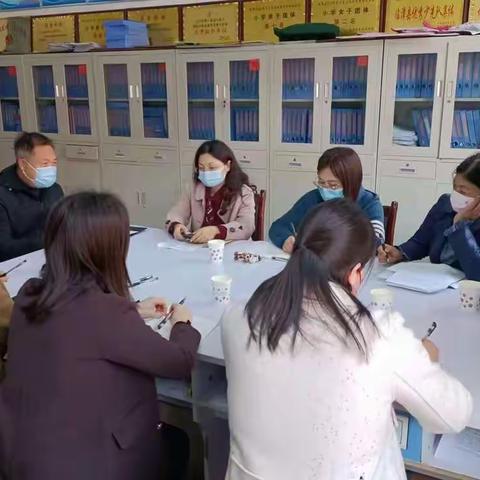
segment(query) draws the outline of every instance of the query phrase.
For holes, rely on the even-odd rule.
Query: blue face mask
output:
[[[56,181],[57,175],[57,166],[51,166],[36,168],[27,161],[25,162],[37,173],[34,179],[28,176],[24,170],[22,171],[26,177],[33,182],[35,188],[42,189],[51,187]]]
[[[322,187],[317,187],[320,194],[324,201],[328,201],[330,200],[342,198],[344,197],[343,189],[337,189],[335,190]]]
[[[201,171],[198,174],[198,178],[206,187],[210,188],[218,186],[224,182],[226,175],[223,169],[217,169],[219,170]]]

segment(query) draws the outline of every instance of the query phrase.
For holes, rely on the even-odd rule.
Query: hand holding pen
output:
[[[168,312],[160,322],[157,326],[159,330],[169,321],[174,325],[179,322],[187,323],[191,323],[192,316],[190,310],[186,307],[184,305],[186,298],[184,298],[177,303],[171,306]]]
[[[425,349],[426,349],[431,361],[437,363],[439,360],[439,351],[437,346],[433,342],[429,340],[429,336],[430,337],[437,327],[437,323],[433,322],[431,326],[422,340],[422,343]]]
[[[282,250],[287,253],[290,254],[292,253],[296,238],[297,234],[297,233],[294,225],[292,221],[290,224],[292,236],[291,234],[285,241],[282,246]]]
[[[3,278],[7,276],[7,275],[15,270],[27,262],[27,259],[24,259],[19,263],[14,266],[5,272],[0,274],[0,278]]]

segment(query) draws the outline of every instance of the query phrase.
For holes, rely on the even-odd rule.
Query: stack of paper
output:
[[[405,262],[393,266],[387,269],[388,275],[386,281],[387,285],[425,293],[433,293],[445,290],[450,287],[454,287],[459,281],[465,278],[465,273],[443,264],[433,264],[426,262]]]
[[[104,22],[106,37],[106,44],[107,48],[130,48],[148,46],[149,44],[147,25],[142,22],[138,22],[123,20],[113,20]]]
[[[393,143],[398,145],[409,146],[416,146],[418,139],[416,132],[411,130],[404,129],[395,125],[393,128]]]

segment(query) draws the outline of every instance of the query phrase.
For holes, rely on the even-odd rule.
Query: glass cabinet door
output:
[[[435,83],[437,64],[437,54],[433,53],[425,54],[403,54],[398,56],[398,62],[395,93],[394,128],[393,126],[392,144],[411,148],[431,146],[432,118],[435,94]]]
[[[332,63],[332,74],[331,93],[332,101],[330,121],[330,145],[363,145],[365,141],[365,128],[367,93],[367,83],[369,67],[369,56],[346,56],[344,57],[334,57]],[[326,88],[331,87],[327,84]]]
[[[312,144],[313,140],[313,128],[315,93],[315,88],[317,88],[315,81],[315,58],[286,58],[282,60],[282,106],[281,139],[282,143],[291,144]]]
[[[90,94],[88,86],[88,73],[86,64],[80,64],[78,65],[65,65],[64,68],[66,92],[66,98],[68,113],[68,131],[70,135],[92,135],[92,127],[90,107]]]
[[[129,85],[127,64],[112,64],[105,63],[103,66],[105,98],[106,105],[107,133],[109,137],[131,137],[130,107],[130,98],[133,98],[133,85]]]
[[[166,63],[141,63],[141,73],[142,104],[143,118],[143,134],[145,138],[154,138],[165,139],[169,138],[168,110],[167,77],[166,73],[167,67]]]
[[[218,86],[215,85],[214,74],[214,62],[190,62],[186,63],[187,84],[188,120],[188,140],[208,140],[216,138],[215,119],[215,100],[219,94],[217,90]]]
[[[54,71],[52,65],[34,65],[32,69],[34,89],[37,130],[42,133],[51,134],[59,134],[58,127],[56,103],[56,99],[59,95],[58,88],[54,81]]]
[[[18,89],[18,79],[16,66],[12,65],[7,66],[0,66],[0,110],[1,114],[0,129],[3,132],[20,132],[22,129],[22,125],[20,109],[20,101]]]
[[[258,142],[260,137],[260,123],[259,119],[260,113],[260,84],[259,80],[260,68],[260,59],[250,59],[229,61],[230,97],[229,107],[230,105],[229,118],[230,127],[229,136],[230,140],[236,142]]]

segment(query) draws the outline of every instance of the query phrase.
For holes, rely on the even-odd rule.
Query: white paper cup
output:
[[[211,240],[208,242],[209,252],[210,250],[211,261],[214,263],[222,263],[223,261],[225,242],[226,241],[222,240],[214,239],[216,240]]]
[[[216,275],[211,277],[212,285],[212,291],[214,299],[217,303],[226,304],[230,302],[231,296],[231,290],[232,278],[226,275]]]
[[[394,296],[392,291],[388,289],[382,288],[378,288],[380,289],[375,289],[371,290],[372,304],[371,302],[370,309],[373,310],[392,310],[393,306]]]
[[[459,282],[460,304],[462,310],[469,312],[476,312],[480,311],[480,282],[473,281],[469,280],[464,280]]]

